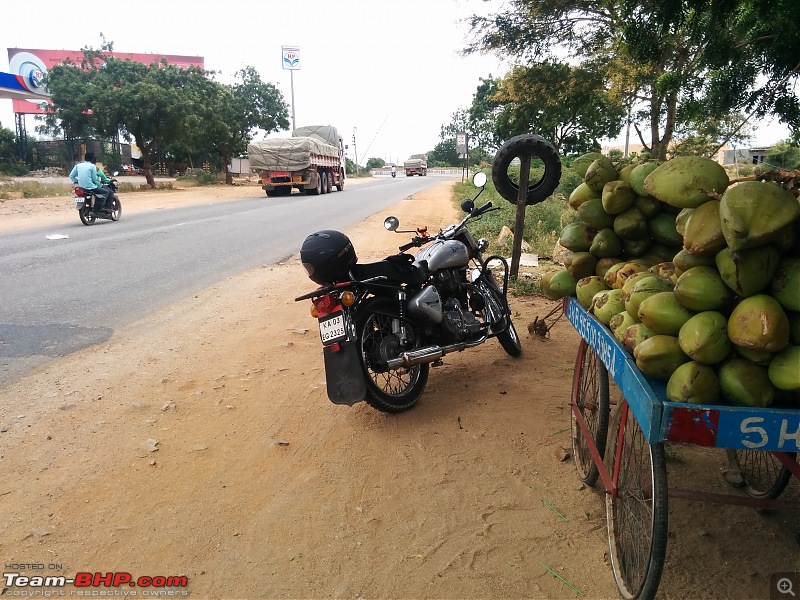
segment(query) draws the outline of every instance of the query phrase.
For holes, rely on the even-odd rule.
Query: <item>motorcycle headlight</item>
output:
[[[489,244],[489,240],[485,238],[481,238],[476,242],[478,251],[482,252],[488,248]]]

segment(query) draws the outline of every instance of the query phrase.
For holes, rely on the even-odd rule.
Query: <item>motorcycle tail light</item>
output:
[[[312,300],[314,308],[318,312],[318,317],[322,317],[327,315],[334,311],[339,306],[336,300],[332,295],[328,294],[314,299]]]

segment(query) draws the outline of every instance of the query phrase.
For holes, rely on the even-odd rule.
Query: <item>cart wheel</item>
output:
[[[727,449],[726,452],[729,468],[740,473],[744,482],[744,490],[750,497],[765,499],[775,499],[782,493],[787,486],[791,478],[791,473],[771,452],[758,450],[749,450]],[[795,458],[796,453],[790,453],[791,458]]]
[[[620,594],[627,599],[651,599],[656,595],[664,564],[667,544],[668,500],[666,463],[663,443],[649,444],[627,403],[623,401],[618,406],[609,432],[610,450],[607,461],[619,470],[616,493],[608,492],[606,498],[609,545],[613,572]]]
[[[601,459],[603,458],[606,445],[609,415],[609,383],[607,370],[592,348],[582,339],[577,353],[572,396],[572,405],[576,406],[585,421]],[[571,406],[570,413],[572,436],[572,444],[574,461],[580,480],[590,486],[595,484],[599,475],[599,471],[590,452],[588,441],[578,423],[573,407]]]

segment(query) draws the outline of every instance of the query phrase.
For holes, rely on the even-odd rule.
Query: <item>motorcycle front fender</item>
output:
[[[335,352],[329,347],[323,348],[328,398],[335,404],[345,404],[351,406],[358,402],[363,401],[366,395],[366,386],[357,348],[355,344],[349,343],[344,343],[339,346],[339,350]]]

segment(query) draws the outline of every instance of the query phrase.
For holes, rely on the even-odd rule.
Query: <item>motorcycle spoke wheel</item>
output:
[[[83,224],[89,226],[95,224],[96,217],[91,213],[91,209],[85,206],[79,210],[79,215],[80,219]]]
[[[771,452],[758,450],[726,449],[726,455],[728,460],[729,468],[736,470],[740,473],[744,482],[744,490],[750,497],[765,499],[776,499],[786,488],[791,478],[791,473]]]
[[[608,372],[593,350],[585,340],[581,340],[577,356],[574,376],[572,405],[570,410],[573,456],[579,479],[589,486],[594,486],[599,476],[599,470],[593,459],[587,439],[577,420],[575,412],[576,407],[584,421],[602,461],[606,447],[610,409]]]
[[[117,221],[121,218],[122,210],[120,202],[115,198],[111,203],[111,218],[113,221]]]
[[[492,274],[488,272],[487,277],[489,282],[487,286],[488,291],[495,305],[495,310],[502,312],[506,315],[505,319],[499,323],[491,326],[491,330],[496,333],[496,337],[499,342],[507,354],[515,358],[520,356],[522,352],[521,341],[511,319],[510,312],[510,308],[504,298],[501,291]]]
[[[384,412],[395,413],[407,410],[414,406],[421,396],[426,385],[429,371],[429,364],[416,365],[409,368],[389,370],[382,366],[388,358],[394,358],[398,352],[398,341],[392,330],[392,317],[374,312],[367,312],[360,327],[360,352],[367,390],[366,401],[375,408]]]

